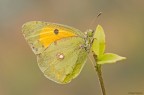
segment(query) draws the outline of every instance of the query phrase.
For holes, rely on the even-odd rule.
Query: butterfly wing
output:
[[[45,50],[49,45],[57,40],[68,37],[77,36],[81,37],[83,38],[84,36],[82,32],[77,29],[64,25],[52,23],[37,21],[30,21],[32,22],[28,22],[24,24],[22,28],[22,32],[25,38],[35,54],[39,54]],[[60,30],[59,34],[57,34],[56,35],[55,30]]]
[[[54,43],[49,46],[44,52],[37,56],[38,60],[38,63],[41,70],[47,78],[54,81],[58,83],[68,83],[79,74],[86,61],[87,53],[85,49],[80,46],[84,44],[84,42],[82,38],[74,37],[70,37],[68,38],[62,39],[57,41],[57,44]]]
[[[31,21],[33,22],[28,22],[23,25],[22,28],[22,32],[26,40],[32,49],[35,54],[39,54],[40,53],[45,49],[43,45],[42,46],[42,42],[41,44],[39,40],[40,36],[40,33],[43,27],[47,26],[49,23],[37,21]]]
[[[59,24],[43,22],[39,21],[31,21],[33,22],[29,22],[23,25],[22,31],[25,38],[29,44],[33,51],[37,56],[38,64],[41,70],[47,78],[48,78],[58,83],[68,83],[79,74],[86,60],[87,54],[87,53],[84,47],[83,47],[85,43],[84,36],[82,32],[74,28],[67,26]]]

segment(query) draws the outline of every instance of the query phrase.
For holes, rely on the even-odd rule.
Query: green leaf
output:
[[[105,50],[105,36],[104,31],[101,25],[98,25],[96,29],[95,33],[93,37],[94,39],[92,46],[92,51],[96,54],[98,58],[102,56]]]
[[[100,58],[99,58],[97,63],[100,64],[113,63],[114,63],[121,60],[126,59],[126,58],[112,53],[106,53]]]

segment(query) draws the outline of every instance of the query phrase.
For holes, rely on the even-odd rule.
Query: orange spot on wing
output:
[[[47,28],[43,28],[40,33],[40,37],[39,41],[45,46],[43,47],[47,47],[52,43],[63,38],[71,37],[76,36],[78,36],[72,32],[71,32],[68,30],[63,29],[59,28],[51,27],[45,27]],[[57,29],[59,30],[59,33],[57,34],[54,33],[54,30]]]

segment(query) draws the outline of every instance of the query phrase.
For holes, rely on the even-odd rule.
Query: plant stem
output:
[[[101,86],[101,90],[103,95],[107,95],[106,94],[105,88],[102,75],[101,65],[99,64],[97,64],[97,56],[95,55],[93,55],[96,62],[95,70],[96,70],[99,80],[100,86]]]
[[[105,88],[102,76],[101,66],[102,65],[98,64],[95,66],[95,70],[96,69],[99,80],[99,82],[101,86],[101,88],[103,95],[107,95],[106,94]]]

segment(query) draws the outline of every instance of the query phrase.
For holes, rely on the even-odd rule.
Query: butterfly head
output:
[[[85,31],[86,38],[87,37],[93,37],[94,31],[95,30],[89,29]]]

